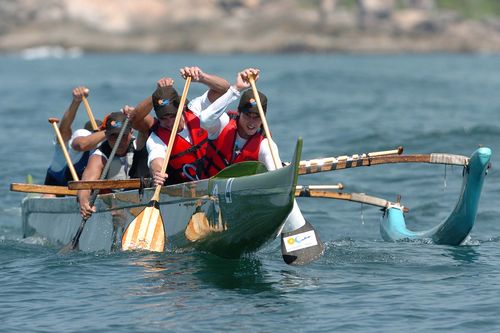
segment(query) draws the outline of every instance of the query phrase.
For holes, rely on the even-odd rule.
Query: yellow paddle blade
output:
[[[145,208],[130,224],[125,231],[122,237],[122,250],[145,250],[157,252],[163,252],[165,244],[165,235],[162,217],[159,209],[153,205]]]

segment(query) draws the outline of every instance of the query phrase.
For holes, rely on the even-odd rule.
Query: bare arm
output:
[[[147,140],[146,145],[148,152],[148,164],[150,169],[150,173],[153,177],[154,185],[163,185],[168,175],[160,173],[162,165],[164,160],[167,147],[163,141],[153,132]]]
[[[181,76],[185,79],[190,75],[193,81],[202,83],[206,85],[209,89],[208,94],[208,99],[213,102],[225,93],[229,87],[229,82],[223,78],[210,74],[205,73],[198,67],[185,67],[180,69]]]
[[[105,131],[99,131],[86,136],[81,136],[76,138],[71,142],[71,146],[74,150],[83,152],[91,150],[96,148],[100,142],[104,141],[106,137],[105,136]]]
[[[147,132],[140,132],[139,130],[137,137],[135,141],[135,148],[136,150],[140,150],[144,147],[149,136],[149,133]]]
[[[139,131],[148,131],[152,127],[154,122],[154,118],[149,114],[153,108],[153,104],[150,96],[142,101],[134,107],[126,106],[123,109],[123,111],[127,116],[130,120],[131,127]]]
[[[106,162],[105,157],[98,155],[94,154],[90,156],[87,166],[82,176],[82,180],[95,180],[99,179],[103,169]],[[80,213],[83,218],[87,218],[91,216],[94,211],[95,213],[95,207],[91,207],[89,202],[90,198],[91,192],[90,190],[79,190],[77,195],[80,207]]]
[[[79,106],[82,100],[82,96],[88,96],[88,89],[82,86],[81,87],[77,87],[72,90],[73,99],[70,105],[63,115],[60,122],[59,127],[60,132],[63,139],[66,142],[71,138],[72,132],[71,126],[74,120]]]
[[[163,158],[157,158],[153,160],[152,161],[150,165],[150,172],[152,176],[153,174],[153,180],[154,186],[163,185],[168,177],[169,176],[165,173],[161,173],[161,168],[163,164],[164,160]]]

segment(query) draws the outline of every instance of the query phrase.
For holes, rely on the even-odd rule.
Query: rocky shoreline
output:
[[[462,18],[455,13],[438,11],[432,8],[410,7],[401,9],[394,7],[375,8],[370,11],[337,6],[334,0],[322,1],[323,7],[301,7],[300,2],[278,0],[265,2],[256,0],[251,1],[183,0],[154,0],[132,1],[108,0],[104,3],[96,0],[54,0],[40,1],[20,0],[15,2],[2,0],[0,4],[2,8],[0,16],[0,52],[18,52],[27,48],[46,46],[61,47],[67,49],[76,48],[85,52],[181,52],[226,53],[261,52],[271,53],[286,52],[325,52],[390,53],[467,52],[500,53],[500,21],[492,19],[485,21],[469,20]],[[377,0],[384,4],[392,0]]]

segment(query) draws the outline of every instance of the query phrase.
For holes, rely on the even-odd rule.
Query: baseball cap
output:
[[[247,89],[241,96],[240,101],[238,106],[238,110],[241,112],[252,112],[259,113],[257,103],[254,97],[253,91],[251,89]],[[267,107],[267,98],[264,94],[259,91],[258,92],[264,113],[266,113]]]
[[[161,118],[168,114],[176,114],[180,103],[180,98],[176,90],[171,86],[165,87],[158,87],[152,95],[152,99],[153,105],[157,118]]]
[[[106,131],[106,135],[115,134],[119,133],[123,124],[126,119],[126,115],[121,112],[113,112],[105,116],[105,117],[101,126],[101,129],[103,129]]]

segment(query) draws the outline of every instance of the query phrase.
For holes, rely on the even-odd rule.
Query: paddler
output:
[[[241,161],[261,161],[268,170],[275,170],[276,168],[268,141],[264,134],[257,104],[253,92],[250,88],[249,77],[253,76],[257,82],[260,73],[260,69],[248,68],[238,73],[234,84],[214,103],[203,112],[201,118],[201,127],[208,132],[208,142],[205,169],[207,173],[206,177],[211,177],[227,166]],[[293,208],[284,225],[282,232],[291,232],[303,226],[306,222],[295,200]],[[261,91],[258,92],[264,113],[267,111],[267,98]],[[240,98],[237,111],[226,112],[229,105]],[[278,148],[271,139],[272,146],[277,158],[278,164],[281,168],[282,163],[279,157]]]
[[[129,127],[124,134],[120,142],[107,174],[106,179],[119,180],[134,178],[141,178],[149,177],[149,170],[147,166],[147,150],[143,144],[141,149],[140,140],[135,140],[132,134],[133,130]],[[116,142],[122,126],[127,116],[122,112],[113,112],[106,116],[101,127],[104,130],[106,139],[91,155],[81,179],[86,181],[99,179]],[[80,206],[80,213],[82,217],[90,217],[93,212],[95,212],[95,207],[90,207],[89,201],[91,192],[90,190],[78,190],[78,199]],[[142,137],[140,132],[138,137]]]
[[[162,174],[160,170],[164,160],[168,142],[180,101],[179,95],[173,86],[173,78],[162,78],[157,83],[157,88],[150,98],[143,101],[134,109],[127,109],[127,113],[134,128],[142,130],[148,130],[151,134],[147,141],[148,156],[148,163],[155,185],[174,184],[206,178],[203,171],[204,159],[206,153],[207,135],[206,131],[200,127],[200,114],[228,90],[229,84],[225,79],[202,71],[199,67],[184,67],[179,70],[181,75],[185,80],[189,75],[193,82],[198,82],[207,86],[208,90],[202,95],[190,101],[184,109],[179,125],[176,139],[171,154],[166,173]],[[151,108],[155,109],[156,119],[149,115]]]
[[[89,96],[89,89],[84,86],[78,86],[73,89],[72,94],[73,97],[71,103],[61,119],[59,126],[59,131],[63,140],[67,146],[69,155],[73,163],[78,177],[80,178],[87,164],[91,149],[95,149],[105,138],[104,131],[99,131],[93,132],[90,120],[85,124],[84,128],[79,129],[74,132],[72,130],[72,124],[76,116],[76,113],[81,103],[83,98]],[[44,185],[52,185],[67,186],[68,180],[73,180],[63,153],[61,147],[58,142],[54,139],[54,155],[47,171]],[[101,120],[96,120],[96,123],[101,124]],[[53,196],[48,193],[46,196]]]

